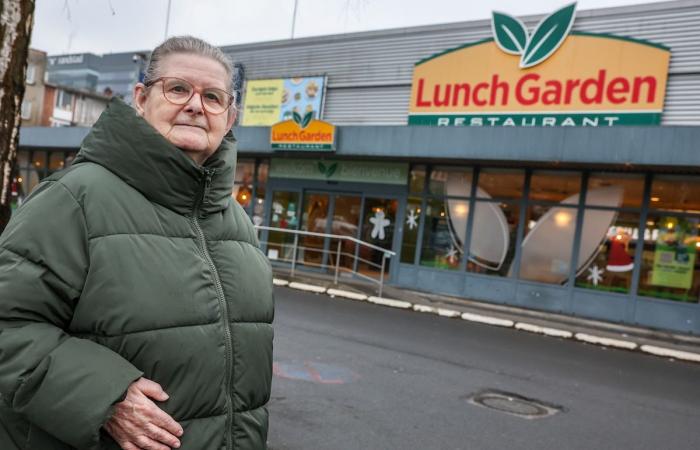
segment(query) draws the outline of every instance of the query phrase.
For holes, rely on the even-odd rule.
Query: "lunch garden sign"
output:
[[[292,119],[276,123],[271,127],[270,140],[272,149],[277,150],[335,151],[336,132],[336,128],[333,124],[313,118],[313,110],[302,116],[294,111]]]
[[[585,126],[652,125],[661,123],[671,50],[662,45],[628,37],[572,31],[576,4],[572,3],[547,16],[530,33],[521,20],[499,12],[492,13],[492,38],[463,45],[426,58],[416,63],[413,76],[408,125],[469,126]]]

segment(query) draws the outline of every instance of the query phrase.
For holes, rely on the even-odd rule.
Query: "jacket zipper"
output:
[[[200,248],[205,259],[208,264],[213,275],[217,296],[222,313],[222,317],[226,339],[225,344],[225,372],[226,406],[227,413],[226,428],[227,432],[226,439],[226,449],[229,450],[233,448],[233,436],[232,432],[233,408],[231,394],[232,362],[232,349],[233,345],[229,319],[228,306],[224,294],[218,271],[208,250],[204,234],[199,223],[199,214],[201,206],[205,199],[209,191],[212,178],[214,172],[206,168],[202,169],[205,179],[202,193],[197,200],[194,207],[192,217],[193,225],[196,232]]]

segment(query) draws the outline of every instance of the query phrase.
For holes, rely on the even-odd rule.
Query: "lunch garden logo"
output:
[[[667,81],[670,50],[663,45],[628,37],[572,31],[576,4],[572,3],[543,18],[530,34],[521,20],[501,12],[493,12],[491,26],[493,37],[454,48],[423,59],[415,64],[408,121],[409,125],[466,126],[599,126],[660,124]]]
[[[297,150],[320,151],[331,151],[335,149],[335,141],[336,131],[335,126],[327,122],[319,120],[313,118],[313,110],[302,116],[296,112],[293,113],[292,119],[277,123],[271,127],[271,148],[277,150]]]
[[[544,61],[558,49],[566,38],[573,24],[576,4],[573,3],[560,9],[543,19],[530,36],[524,24],[518,19],[504,13],[492,12],[492,30],[497,45],[506,53],[521,56],[519,68],[526,68],[534,66]]]

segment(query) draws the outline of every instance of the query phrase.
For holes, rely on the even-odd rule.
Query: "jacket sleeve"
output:
[[[70,191],[59,181],[50,181],[42,184],[17,211],[0,238],[0,397],[10,408],[26,417],[28,421],[66,443],[79,449],[97,448],[101,427],[110,416],[113,404],[122,399],[129,384],[143,374],[124,358],[107,348],[91,341],[72,336],[67,332],[89,268],[88,235],[83,209]]]

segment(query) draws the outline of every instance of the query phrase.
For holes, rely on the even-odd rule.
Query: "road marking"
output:
[[[639,345],[633,342],[615,339],[596,336],[583,333],[575,333],[575,339],[585,342],[599,345],[631,350],[636,350]]]
[[[370,296],[368,299],[369,302],[381,305],[387,306],[404,309],[412,308],[412,303],[406,301],[383,298],[374,296]]]
[[[640,349],[641,351],[658,356],[674,358],[676,359],[695,362],[700,362],[700,354],[689,352],[675,350],[649,345],[642,345]]]
[[[283,279],[273,278],[273,284],[277,286],[287,286],[289,283],[289,281]]]
[[[337,297],[342,297],[354,300],[364,301],[367,300],[368,296],[364,294],[343,290],[338,289],[334,289],[330,288],[325,292],[332,297],[339,296]]]
[[[308,284],[304,283],[296,282],[291,282],[289,285],[290,288],[317,293],[323,293],[327,291],[325,287]]]
[[[480,323],[504,327],[513,327],[514,323],[512,320],[495,318],[493,317],[479,315],[465,312],[461,316],[462,319],[467,321]]]
[[[554,337],[559,337],[568,339],[573,337],[573,333],[569,331],[546,327],[542,327],[532,324],[519,322],[514,325],[516,329],[549,336]]]
[[[344,367],[336,365],[307,360],[300,363],[273,362],[273,374],[277,377],[292,380],[297,380],[323,384],[339,385],[354,381],[358,378],[356,374],[350,370]]]

